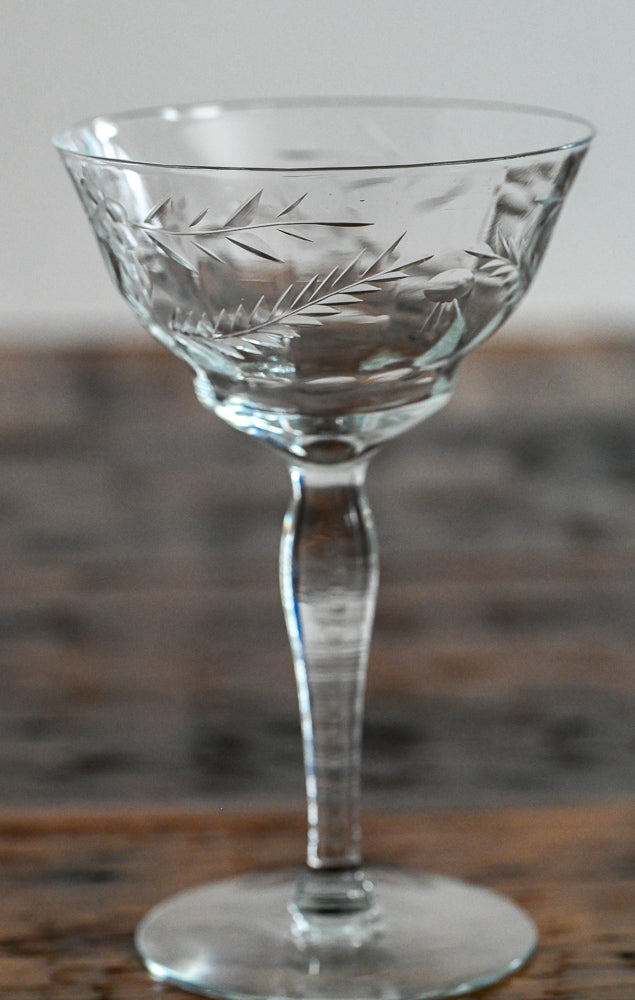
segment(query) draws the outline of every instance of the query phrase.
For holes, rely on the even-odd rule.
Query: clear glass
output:
[[[275,446],[288,464],[293,489],[280,549],[280,585],[295,669],[302,726],[308,811],[306,869],[260,874],[211,884],[169,900],[149,913],[137,930],[137,947],[152,975],[196,993],[221,997],[424,998],[457,996],[493,983],[523,965],[536,945],[534,923],[513,903],[495,893],[450,879],[363,867],[360,816],[360,764],[364,688],[378,582],[378,549],[364,485],[368,461],[380,446],[443,406],[451,396],[460,359],[498,328],[525,294],[539,265],[565,198],[592,138],[592,128],[579,118],[541,110],[465,102],[386,100],[289,101],[172,107],[97,118],[71,128],[55,139],[118,288],[149,332],[191,367],[199,400],[228,423]]]

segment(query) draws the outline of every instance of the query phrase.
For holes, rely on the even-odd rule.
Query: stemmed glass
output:
[[[137,948],[152,975],[193,992],[223,997],[420,998],[455,996],[486,986],[521,967],[536,946],[535,925],[514,903],[486,889],[435,876],[362,867],[360,826],[360,763],[364,686],[378,582],[378,550],[364,485],[367,463],[380,446],[439,409],[450,399],[461,359],[502,324],[528,289],[592,136],[590,124],[571,116],[530,108],[435,100],[357,99],[216,104],[164,108],[96,118],[71,128],[54,139],[96,234],[109,272],[143,326],[191,367],[199,401],[233,426],[274,445],[287,462],[293,487],[280,549],[280,583],[299,696],[308,806],[308,858],[304,869],[238,877],[187,891],[150,911],[137,929]]]

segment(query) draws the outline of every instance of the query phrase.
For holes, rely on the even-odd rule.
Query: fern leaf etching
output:
[[[326,321],[341,314],[343,310],[362,302],[365,297],[379,291],[384,284],[399,281],[411,276],[411,269],[430,260],[432,255],[402,264],[388,265],[404,233],[367,266],[362,265],[363,251],[345,266],[333,268],[326,276],[316,274],[300,285],[292,283],[285,289],[272,306],[267,306],[262,296],[248,312],[241,303],[233,313],[224,309],[213,319],[189,332],[195,337],[207,341],[229,340],[225,347],[250,353],[250,349],[277,346],[299,335],[298,328],[319,327]]]
[[[216,263],[227,263],[221,252],[223,240],[247,254],[276,263],[283,263],[284,259],[268,245],[263,235],[269,229],[289,239],[312,242],[310,231],[316,228],[364,228],[374,225],[370,222],[328,220],[293,217],[307,197],[308,191],[285,206],[276,215],[262,218],[261,201],[263,193],[262,188],[247,199],[221,224],[211,225],[208,220],[210,213],[208,208],[198,211],[189,223],[184,226],[175,221],[176,211],[171,196],[151,209],[141,223],[136,223],[136,228],[146,235],[170,257],[196,273],[197,265],[187,256],[185,248],[188,244]],[[175,250],[175,242],[180,248]]]
[[[517,299],[522,295],[523,287],[527,277],[523,263],[524,257],[522,250],[517,247],[515,242],[504,234],[498,226],[491,244],[465,252],[478,260],[478,272],[498,282],[506,289],[505,296],[508,301]]]

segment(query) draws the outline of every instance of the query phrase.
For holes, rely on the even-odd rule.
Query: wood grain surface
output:
[[[158,994],[134,955],[131,934],[142,912],[167,894],[233,872],[302,862],[304,835],[299,731],[291,665],[277,591],[277,545],[288,494],[287,471],[274,451],[224,426],[196,404],[187,372],[166,354],[151,351],[17,353],[0,355],[0,995],[1,1000],[148,1000]],[[468,878],[510,894],[533,913],[541,932],[541,948],[528,970],[488,994],[502,1000],[632,1000],[635,996],[634,714],[635,480],[635,349],[625,343],[561,348],[487,347],[465,364],[455,399],[446,411],[392,444],[374,461],[368,486],[381,542],[382,578],[369,678],[364,773],[366,858]]]
[[[126,813],[23,814],[0,820],[0,855],[4,877],[0,903],[0,998],[6,1000],[150,1000],[158,995],[170,1000],[185,995],[170,987],[158,994],[134,953],[132,937],[135,924],[147,909],[176,891],[244,871],[302,863],[304,818],[295,813],[130,812]],[[530,910],[540,930],[540,947],[528,968],[486,994],[494,1000],[633,1000],[635,981],[635,914],[633,909],[635,806],[615,803],[592,807],[460,812],[368,816],[365,826],[368,863],[388,863],[465,878],[502,891]]]
[[[225,426],[196,403],[187,370],[166,353],[148,352],[28,353],[0,356],[0,796],[5,805],[112,802],[295,807],[302,799],[300,744],[292,669],[277,587],[277,548],[289,491],[287,471],[275,451]],[[635,349],[626,342],[615,346],[539,349],[488,346],[466,361],[454,400],[446,410],[387,447],[371,467],[369,490],[380,540],[382,577],[370,667],[366,722],[365,797],[369,808],[584,802],[635,791],[634,745],[635,533]]]

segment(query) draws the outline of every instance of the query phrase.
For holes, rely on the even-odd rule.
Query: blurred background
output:
[[[135,106],[259,96],[326,94],[424,95],[507,100],[554,107],[590,118],[599,128],[599,136],[559,224],[544,271],[509,328],[544,336],[623,335],[635,312],[633,225],[635,218],[635,132],[633,128],[635,5],[631,0],[478,0],[321,0],[320,4],[297,0],[155,0],[133,3],[121,0],[0,0],[2,94],[0,296],[0,341],[24,344],[107,341],[140,335],[107,279],[82,212],[49,139],[54,131],[81,118]]]

